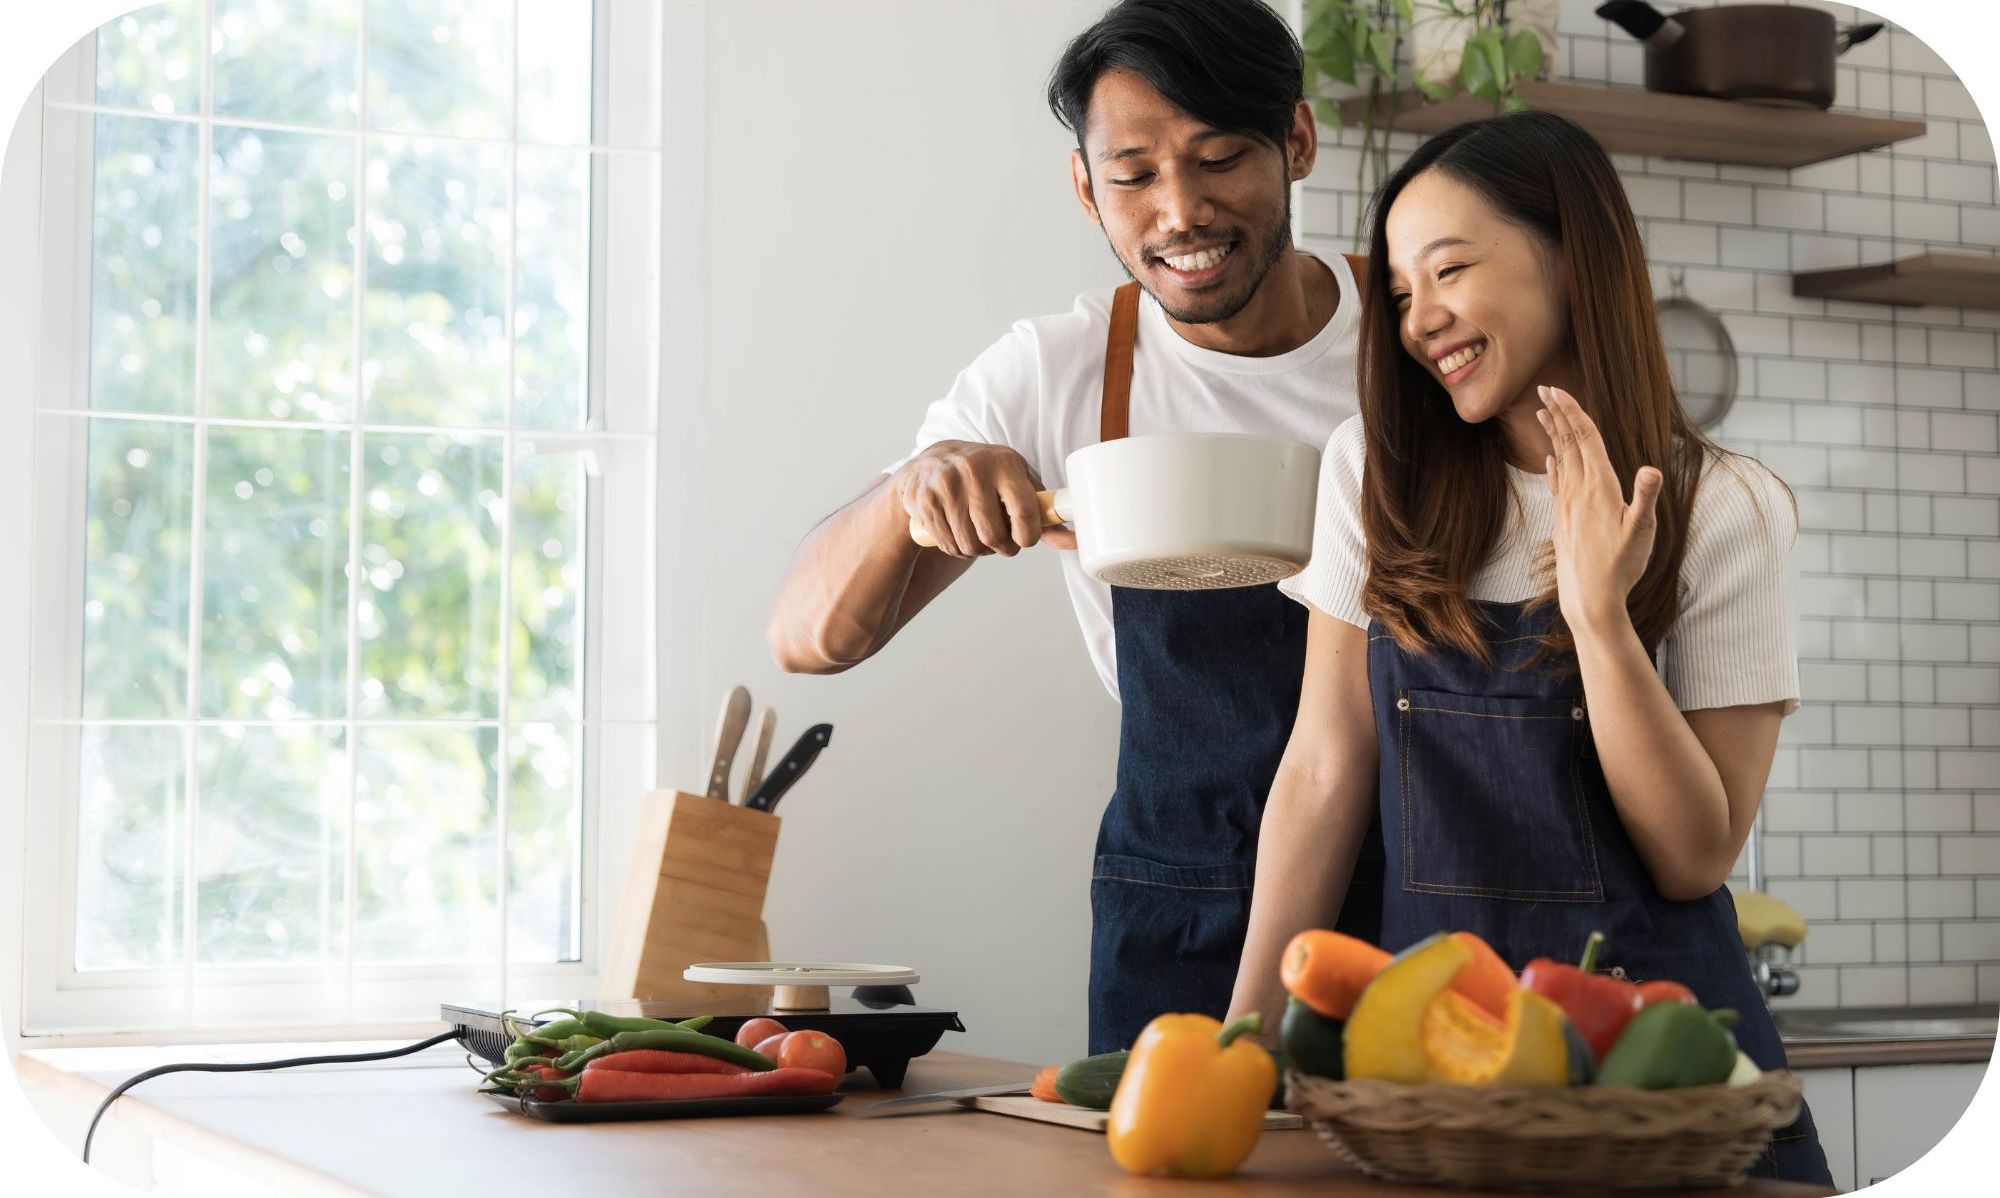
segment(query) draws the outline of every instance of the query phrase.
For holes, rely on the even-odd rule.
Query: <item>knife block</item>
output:
[[[776,816],[684,791],[656,791],[645,796],[633,841],[631,863],[614,917],[613,935],[601,983],[604,996],[642,998],[716,997],[741,1000],[755,995],[741,986],[689,982],[681,975],[688,966],[701,962],[769,960],[769,943],[761,913],[781,822]]]

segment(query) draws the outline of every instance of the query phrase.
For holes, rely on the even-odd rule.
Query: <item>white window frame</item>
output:
[[[54,852],[23,853],[19,1032],[73,1043],[138,1038],[152,1041],[406,1029],[434,1015],[441,1000],[566,997],[593,992],[609,929],[600,897],[612,894],[637,796],[654,786],[658,698],[654,604],[661,349],[662,59],[672,15],[655,0],[579,0],[580,15],[595,11],[591,213],[590,422],[582,431],[554,435],[513,426],[512,352],[506,375],[507,424],[483,432],[501,440],[507,505],[501,531],[501,561],[512,560],[512,465],[519,456],[580,453],[588,467],[582,708],[578,720],[580,961],[531,965],[509,960],[507,826],[511,769],[499,770],[495,870],[500,940],[491,958],[472,965],[373,965],[353,960],[352,897],[342,963],[334,966],[215,967],[196,964],[190,831],[200,802],[193,733],[199,725],[243,723],[187,713],[179,719],[88,723],[181,725],[188,753],[182,831],[182,961],[166,970],[84,971],[74,969],[76,769],[83,722],[73,706],[80,691],[84,417],[87,385],[92,155],[86,114],[122,111],[93,106],[94,35],[87,35],[49,71],[40,90],[44,144],[33,186],[42,197],[41,279],[0,286],[41,319],[32,432],[37,437],[33,566],[36,617],[62,616],[62,628],[34,628],[34,640],[60,637],[57,671],[37,649],[28,705],[29,772],[23,843],[54,846]],[[200,141],[197,407],[192,416],[133,417],[195,426],[195,476],[202,477],[206,426],[329,428],[350,433],[352,518],[357,518],[363,486],[358,438],[351,423],[224,420],[206,415],[207,179],[211,128],[256,123],[213,119],[206,109],[211,59],[203,54]],[[498,719],[447,723],[506,729],[529,722],[510,719],[511,653],[503,636]],[[199,632],[201,489],[196,489],[190,636]],[[357,726],[442,721],[354,719],[352,678],[348,718],[298,722],[347,728],[350,751]],[[355,338],[360,341],[367,247],[355,246]],[[509,229],[507,293],[511,312],[518,237]],[[357,35],[358,71],[366,78],[365,5]],[[367,132],[365,110],[354,131],[358,167]],[[511,592],[502,586],[502,627],[511,623]],[[356,193],[356,223],[365,220],[365,189]],[[351,665],[356,607],[349,594]],[[349,822],[348,870],[356,850]],[[350,564],[362,545],[350,535]]]

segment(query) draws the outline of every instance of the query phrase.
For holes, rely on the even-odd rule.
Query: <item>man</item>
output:
[[[1070,313],[1019,322],[970,366],[926,415],[915,452],[806,537],[781,590],[767,630],[774,658],[789,672],[837,673],[869,657],[981,556],[1014,554],[1039,543],[1074,548],[1070,532],[1041,527],[1035,491],[1056,482],[1071,449],[1132,432],[1228,432],[1286,436],[1320,447],[1354,407],[1358,290],[1350,263],[1299,253],[1290,237],[1290,186],[1312,170],[1317,128],[1302,95],[1301,49],[1287,25],[1258,0],[1123,0],[1069,45],[1049,81],[1049,106],[1079,140],[1070,162],[1076,196],[1134,283],[1080,297]],[[1116,790],[1102,820],[1093,872],[1089,1052],[1127,1048],[1150,1018],[1167,1010],[1222,1014],[1229,1007],[1249,915],[1259,817],[1299,702],[1305,610],[1268,586],[1196,593],[1106,587],[1065,554],[1065,580],[1096,667],[1122,708]],[[1375,940],[1378,872],[1365,848],[1339,926]],[[1245,975],[1275,979],[1276,961],[1244,963]],[[909,534],[915,521],[938,545],[920,550]]]

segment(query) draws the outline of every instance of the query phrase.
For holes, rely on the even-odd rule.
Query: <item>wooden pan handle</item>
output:
[[[1060,526],[1068,522],[1058,510],[1057,501],[1061,491],[1041,491],[1036,494],[1041,522],[1044,528]],[[916,520],[912,519],[909,526],[910,536],[917,545],[926,548],[936,548],[938,543]]]

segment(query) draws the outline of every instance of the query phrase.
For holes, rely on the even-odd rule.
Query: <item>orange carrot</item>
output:
[[[1033,1097],[1047,1102],[1060,1103],[1064,1101],[1055,1090],[1055,1078],[1059,1070],[1057,1066],[1049,1066],[1040,1071],[1031,1084],[1030,1093]]]
[[[1345,1020],[1364,989],[1391,959],[1390,953],[1364,941],[1335,931],[1314,929],[1300,932],[1292,939],[1281,956],[1280,976],[1287,991],[1328,1019]]]

